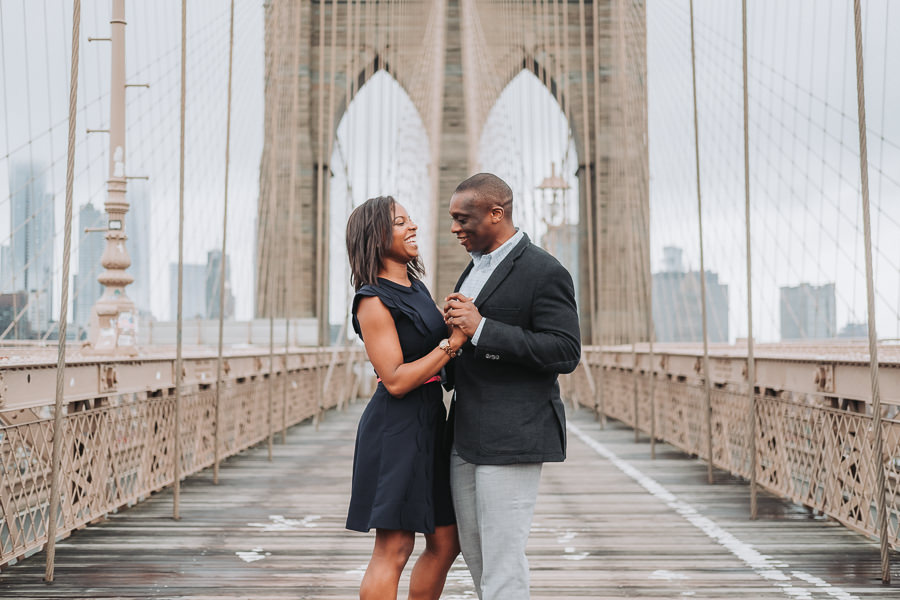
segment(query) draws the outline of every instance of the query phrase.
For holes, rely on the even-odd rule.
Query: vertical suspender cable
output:
[[[653,320],[652,277],[650,266],[650,246],[648,233],[647,243],[640,246],[646,249],[646,254],[642,253],[647,269],[646,274],[651,277],[645,284],[645,302],[647,337],[648,335],[649,374],[650,442],[651,458],[655,460],[656,440],[656,388],[657,378],[655,373],[656,361],[654,349],[655,333],[655,325]],[[650,222],[649,173],[649,149],[645,140],[641,148],[641,179],[642,185],[646,185],[646,203],[641,199],[641,214],[643,218],[640,225],[648,231]],[[641,124],[642,132],[646,132],[648,127],[648,103],[645,75],[642,80],[641,100],[642,114]],[[642,10],[643,21],[641,25],[644,43],[646,39],[646,5]],[[642,54],[643,62],[640,66],[641,72],[644,76],[647,70],[646,59],[646,51]]]
[[[284,297],[284,306],[283,315],[285,323],[284,352],[284,367],[282,391],[282,413],[281,434],[282,444],[286,443],[287,413],[288,402],[289,372],[288,368],[290,323],[289,308],[293,297],[294,265],[295,204],[298,199],[296,192],[296,182],[298,143],[297,129],[300,81],[295,81],[299,73],[300,67],[302,8],[296,7],[294,35],[295,41],[293,50],[294,58],[291,80],[293,88],[290,125],[291,135],[291,152],[288,193],[288,216],[286,226],[287,260],[283,263]]]
[[[72,47],[71,55],[67,159],[65,198],[65,220],[61,303],[59,323],[59,334],[52,448],[51,482],[50,499],[47,518],[47,532],[45,581],[52,582],[54,578],[55,554],[55,546],[60,497],[60,472],[63,431],[64,384],[70,261],[73,194],[74,184],[75,132],[77,113],[77,93],[80,39],[80,0],[75,0],[73,10]]]
[[[269,276],[265,270],[267,262],[269,213],[271,209],[269,198],[272,194],[273,179],[270,173],[275,145],[274,136],[275,124],[274,93],[272,86],[276,45],[274,19],[276,7],[273,1],[264,3],[264,89],[265,102],[264,131],[264,150],[260,167],[260,199],[258,210],[256,232],[257,242],[255,263],[256,267],[256,297],[255,308],[257,316],[263,318],[266,301],[265,278]],[[249,329],[252,339],[252,322]],[[261,202],[264,197],[267,202]]]
[[[625,155],[621,160],[620,167],[616,170],[627,207],[627,216],[625,232],[625,242],[628,247],[627,256],[631,271],[635,270],[634,254],[632,246],[635,242],[634,235],[633,204],[634,198],[630,192],[625,173],[630,154],[628,134],[628,103],[626,99],[625,15],[624,0],[617,1],[617,60],[618,66],[617,71],[619,111],[620,155]],[[626,302],[630,315],[629,337],[631,341],[634,442],[639,441],[639,396],[638,363],[636,349],[637,327],[637,287],[633,285],[631,294],[633,297],[631,302]],[[623,293],[627,293],[623,281]]]
[[[650,450],[651,458],[655,460],[656,440],[656,405],[655,400],[656,392],[655,355],[654,348],[655,332],[652,309],[652,276],[650,282],[643,279],[637,280],[643,283],[643,297],[645,304],[645,324],[648,343],[648,386]],[[638,224],[642,232],[649,229],[650,210],[649,199],[649,185],[649,159],[646,141],[639,143],[640,151],[640,159],[639,168],[641,193],[639,197],[640,205],[639,215],[641,220]],[[646,140],[644,134],[648,125],[646,87],[646,78],[641,76],[641,86],[637,91],[641,110],[639,124],[641,131],[641,139]],[[650,275],[649,240],[642,235],[639,254],[642,267],[637,271],[644,274],[643,265],[648,265],[646,273]],[[642,7],[641,14],[642,22],[639,23],[639,30],[644,33],[639,39],[646,40],[646,7]],[[646,74],[646,53],[642,52],[641,56],[643,60],[635,66],[639,73]],[[631,26],[630,31],[634,37],[635,28]],[[644,202],[644,190],[648,201]],[[632,106],[637,105],[631,101]]]
[[[639,361],[636,347],[640,333],[640,321],[639,317],[640,299],[639,286],[635,274],[639,272],[638,265],[639,253],[635,251],[635,245],[642,242],[636,235],[635,218],[635,204],[641,201],[640,187],[634,186],[628,197],[629,201],[627,210],[628,220],[627,232],[628,239],[629,271],[627,275],[631,280],[631,298],[628,303],[631,315],[630,328],[632,357],[634,432],[634,441],[638,442],[640,438],[640,374]],[[632,158],[631,129],[634,125],[632,118],[633,107],[629,82],[626,76],[629,70],[625,24],[628,17],[623,3],[620,3],[621,13],[618,18],[621,31],[620,43],[622,48],[623,108],[623,147],[626,152],[626,159],[623,168],[623,177],[626,185],[631,185],[628,177],[634,173],[634,162]]]
[[[870,371],[874,436],[872,456],[876,479],[876,496],[877,524],[880,540],[882,576],[883,583],[890,583],[890,571],[886,497],[885,492],[885,476],[882,434],[877,345],[877,336],[875,318],[874,288],[868,174],[864,78],[861,20],[861,0],[854,0],[854,20],[859,137],[862,200],[866,267],[868,331],[870,362]]]
[[[628,190],[624,182],[625,146],[626,141],[623,137],[621,129],[624,109],[622,105],[625,101],[624,80],[624,34],[621,27],[617,26],[616,41],[616,65],[617,99],[618,103],[614,117],[616,121],[614,127],[618,148],[613,161],[613,185],[622,202],[628,203]],[[615,261],[615,286],[614,313],[617,317],[610,322],[614,325],[612,338],[616,344],[622,343],[626,340],[622,315],[627,303],[623,298],[625,285],[624,284],[623,265],[624,261]],[[623,237],[622,225],[609,229],[614,237],[613,242],[613,247],[620,247],[624,244]],[[619,16],[624,10],[622,6],[622,0],[616,0],[616,20],[622,20]],[[617,219],[621,222],[621,216],[617,214]]]
[[[596,283],[595,274],[595,232],[598,239],[600,234],[599,228],[594,232],[593,222],[594,199],[590,193],[585,194],[586,225],[584,229],[587,235],[588,280],[590,321],[591,325],[590,338],[591,345],[596,346],[599,342],[599,317],[597,307],[599,300],[599,290]],[[591,92],[594,102],[595,142],[599,135],[599,111],[597,106],[599,81],[597,76],[598,68],[598,59],[596,23],[595,15],[597,11],[597,6],[595,2],[591,4],[593,36],[592,42],[594,74],[594,86]],[[593,188],[599,199],[599,180],[597,174],[599,170],[595,169],[595,184]],[[585,145],[590,144],[590,136],[585,136]],[[585,361],[584,368],[590,370],[589,363]],[[597,210],[599,210],[599,202],[597,202]],[[599,158],[599,153],[594,155]],[[594,411],[597,412],[597,404]]]
[[[185,132],[186,76],[186,0],[182,0],[182,5],[180,97],[180,144],[179,167],[179,214],[178,247],[177,308],[176,333],[176,348],[174,450],[173,454],[174,466],[173,518],[179,520],[181,464],[181,390],[183,379],[182,365],[183,357],[183,298],[184,226],[184,181],[185,177],[184,160]]]
[[[267,254],[265,265],[267,275],[265,287],[267,308],[269,316],[269,364],[268,371],[266,412],[267,434],[267,457],[270,462],[273,458],[274,424],[273,414],[274,398],[274,381],[276,374],[274,355],[274,321],[276,309],[276,290],[277,282],[273,266],[275,258],[279,227],[277,216],[278,198],[280,179],[278,169],[277,140],[280,116],[283,124],[283,116],[281,74],[283,67],[282,46],[285,42],[282,22],[280,17],[284,12],[285,3],[278,3],[273,6],[272,19],[273,35],[272,68],[270,72],[270,84],[275,106],[272,111],[272,123],[270,162],[268,166],[270,186],[266,224]]]
[[[218,335],[216,390],[215,403],[214,456],[214,465],[213,478],[214,484],[218,484],[220,455],[220,428],[221,411],[220,404],[221,398],[223,355],[223,338],[225,303],[225,293],[227,237],[230,147],[232,95],[233,50],[234,28],[234,0],[231,0],[230,7],[228,74],[226,125],[225,160],[222,245],[220,260],[219,312]]]
[[[325,176],[324,135],[324,85],[320,84],[324,73],[324,32],[325,28],[324,7],[320,2],[319,11],[318,77],[319,81],[317,99],[317,142],[318,162],[316,172],[316,221],[315,238],[316,242],[315,303],[318,333],[316,360],[316,387],[318,400],[315,420],[317,428],[324,408],[324,395],[322,389],[322,377],[321,368],[322,346],[328,343],[326,335],[326,325],[323,320],[325,300],[323,287],[325,275],[324,252],[324,180]],[[356,52],[356,47],[352,50]]]
[[[584,141],[583,145],[585,165],[585,192],[586,204],[590,204],[592,200],[591,161],[591,131],[588,104],[588,87],[586,45],[586,25],[584,0],[579,0],[579,41],[580,45],[581,95],[583,130]],[[564,73],[563,77],[568,78],[568,73]],[[591,284],[593,284],[593,278],[591,274]],[[568,35],[567,30],[563,34]],[[595,135],[598,133],[595,128]]]
[[[276,283],[273,265],[276,253],[275,249],[278,227],[278,221],[273,212],[269,214],[271,228],[269,234],[269,240],[270,248],[267,261],[267,300],[269,316],[269,354],[266,409],[267,437],[267,457],[270,463],[273,459],[273,447],[274,425],[272,412],[274,403],[274,382],[276,375],[276,370],[274,354],[274,323],[276,308],[275,300],[277,296],[275,289]],[[275,177],[278,177],[277,164]]]
[[[335,17],[337,9],[336,2],[332,0],[332,11],[329,71],[329,90],[327,127],[325,131],[326,140],[324,153],[330,165],[330,159],[333,152],[334,129],[336,62],[336,22]],[[331,356],[323,382],[322,394],[324,396],[330,386],[331,379],[335,364],[338,359],[341,346],[346,346],[346,329],[342,326],[339,331],[340,347],[336,339],[331,352]],[[387,72],[385,65],[385,58],[387,54],[387,49],[383,54],[376,51],[379,62],[379,66]],[[323,231],[330,231],[330,215],[327,211],[324,217],[325,222],[323,227]],[[331,178],[329,177],[325,192],[331,204]],[[325,244],[325,264],[329,259],[328,245]],[[338,407],[343,408],[343,399],[338,398]],[[342,319],[345,325],[347,319]]]
[[[746,0],[742,0],[742,44],[743,98],[745,206],[746,277],[748,299],[747,304],[748,333],[747,342],[747,365],[749,412],[749,431],[748,450],[750,454],[750,519],[757,519],[757,447],[756,426],[757,410],[755,388],[755,371],[752,292],[750,201],[749,133],[748,72],[748,53]]]
[[[617,32],[616,55],[616,73],[618,106],[616,113],[616,125],[615,130],[618,137],[619,148],[615,158],[613,168],[615,191],[621,195],[622,201],[626,203],[630,201],[627,187],[624,180],[624,166],[627,156],[625,148],[626,141],[622,131],[624,115],[625,91],[624,81],[625,59],[623,13],[623,0],[617,0],[616,5]],[[627,303],[623,298],[625,288],[622,261],[616,261],[616,280],[617,286],[615,302],[615,313],[619,318],[614,319],[614,337],[615,343],[620,343],[624,341],[624,326],[620,317]],[[621,244],[622,227],[614,228],[617,244]]]
[[[276,215],[278,206],[279,172],[277,142],[278,132],[276,128],[272,133],[273,147],[271,156],[270,173],[272,180],[269,201],[270,210],[267,216],[267,243],[268,249],[266,263],[266,301],[269,320],[269,352],[266,411],[267,437],[267,457],[270,463],[273,459],[273,447],[274,425],[272,412],[274,401],[274,382],[276,375],[274,355],[274,323],[276,308],[275,302],[277,281],[274,271],[274,263],[276,251],[276,241],[278,236],[279,220]],[[281,63],[273,57],[272,82],[273,96],[277,99],[273,124],[278,125],[278,117],[282,113]],[[276,53],[284,42],[283,35],[274,35],[273,39],[276,46]],[[276,18],[273,25],[280,34],[282,28],[281,19]],[[274,54],[280,59],[280,55]]]
[[[594,110],[595,132],[594,142],[595,146],[595,186],[596,203],[592,204],[590,198],[587,206],[589,261],[589,272],[592,308],[592,345],[596,346],[601,362],[597,369],[597,376],[594,380],[596,393],[596,414],[603,428],[606,423],[604,385],[605,381],[602,364],[602,337],[603,333],[601,313],[603,309],[603,258],[602,211],[600,177],[601,149],[600,134],[600,33],[599,2],[592,2],[592,18],[594,74],[593,105]]]
[[[707,312],[702,215],[699,138],[696,80],[694,21],[693,0],[690,0],[691,65],[692,67],[693,117],[695,140],[695,156],[698,211],[699,244],[700,252],[700,280],[703,342],[703,374],[705,389],[705,409],[706,441],[708,460],[707,470],[708,482],[713,484],[713,460],[711,386],[709,366]]]
[[[591,132],[588,102],[588,86],[586,46],[586,24],[584,0],[579,0],[579,33],[581,80],[581,91],[585,169],[585,189],[584,196],[589,216],[590,214],[590,207],[593,201],[591,174]],[[590,215],[588,221],[588,231],[589,281],[590,289],[593,290],[594,284],[593,270],[594,268],[592,256],[593,252],[593,236],[590,232]],[[591,333],[592,343],[596,343],[595,329],[596,325],[596,304],[592,291],[590,304],[591,316]],[[595,121],[594,136],[598,135],[598,129],[599,123]],[[589,363],[584,361],[583,368],[590,369]],[[596,94],[596,90],[591,89],[591,95]],[[597,9],[592,5],[592,11]],[[568,10],[567,6],[562,10]],[[569,77],[566,72],[565,77]]]

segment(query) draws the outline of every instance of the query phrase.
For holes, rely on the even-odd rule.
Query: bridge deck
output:
[[[655,462],[650,460],[648,443],[633,444],[632,432],[613,423],[602,431],[586,411],[570,412],[569,461],[545,467],[529,550],[534,598],[561,600],[569,598],[897,598],[899,584],[881,586],[877,544],[824,518],[812,517],[803,509],[766,495],[760,498],[760,520],[749,522],[747,485],[719,472],[716,486],[706,485],[706,466],[660,444]],[[94,526],[78,532],[57,545],[56,584],[42,583],[43,555],[37,555],[0,572],[0,596],[19,599],[34,598],[354,598],[374,537],[343,530],[355,426],[362,407],[358,403],[342,413],[329,413],[317,433],[309,423],[291,429],[286,446],[276,442],[274,462],[268,463],[264,446],[232,458],[222,466],[220,486],[213,485],[211,470],[190,478],[183,486],[181,521],[171,521],[171,491],[165,491]],[[475,598],[463,560],[459,559],[450,573],[444,599]],[[896,559],[893,579],[900,580]]]

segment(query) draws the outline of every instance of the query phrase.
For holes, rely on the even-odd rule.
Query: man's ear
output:
[[[505,213],[505,209],[499,206],[496,206],[491,209],[491,222],[496,224],[502,221]]]

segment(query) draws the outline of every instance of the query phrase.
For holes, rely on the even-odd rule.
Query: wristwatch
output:
[[[440,341],[438,347],[446,353],[450,358],[455,358],[457,351],[452,350],[449,340],[445,338]]]

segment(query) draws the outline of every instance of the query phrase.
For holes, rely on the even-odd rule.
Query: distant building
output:
[[[26,320],[20,319],[17,325],[13,323],[15,317],[23,308],[27,301],[27,294],[23,291],[13,293],[6,293],[0,294],[0,335],[6,332],[6,339],[27,339],[33,337],[29,322]]]
[[[868,327],[867,322],[848,322],[838,333],[837,337],[844,338],[868,338]]]
[[[207,254],[207,261],[205,277],[206,318],[213,319],[219,319],[221,281],[221,270],[222,266],[221,259],[222,254],[220,250],[210,250]],[[225,291],[224,314],[225,319],[234,317],[234,296],[231,290],[230,271],[230,258],[226,254],[225,263]]]
[[[835,287],[833,283],[817,286],[804,283],[797,286],[780,288],[780,306],[781,340],[818,339],[835,337],[837,331],[836,327],[835,304]]]
[[[13,288],[13,264],[11,247],[7,244],[0,247],[0,293],[10,293]]]
[[[10,219],[10,243],[11,253],[7,255],[3,278],[3,292],[8,293],[22,291],[26,292],[28,307],[24,315],[35,334],[43,333],[49,328],[52,317],[52,306],[54,271],[54,245],[55,223],[54,196],[46,191],[45,174],[46,168],[36,163],[20,162],[11,164],[9,169]]]
[[[684,271],[682,260],[682,249],[668,246],[664,251],[664,271],[652,275],[652,309],[656,340],[662,342],[703,342],[701,290],[701,280],[699,271]],[[728,286],[719,283],[718,274],[706,270],[705,277],[707,307],[708,341],[713,342],[729,342],[728,316],[729,312]]]
[[[663,272],[684,272],[682,255],[683,257],[683,250],[680,248],[671,246],[663,247],[664,256],[663,263],[664,265]]]
[[[550,225],[542,238],[542,247],[555,257],[569,272],[573,279],[576,292],[579,288],[579,263],[578,259],[579,247],[578,225],[565,223],[560,225]]]
[[[88,329],[93,306],[102,294],[103,287],[97,279],[103,268],[101,264],[101,258],[106,245],[105,235],[100,232],[83,233],[86,228],[92,228],[103,227],[106,222],[106,214],[89,203],[79,208],[78,221],[78,229],[80,242],[78,249],[78,273],[74,276],[73,287],[73,318],[75,327],[83,333]]]
[[[207,266],[202,264],[183,264],[183,280],[182,311],[183,319],[201,319],[206,318],[206,296],[205,282]],[[178,264],[170,264],[170,320],[177,320]]]

